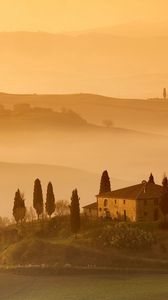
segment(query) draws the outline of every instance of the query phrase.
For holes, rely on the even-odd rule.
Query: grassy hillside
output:
[[[43,264],[58,268],[63,268],[67,263],[75,267],[89,267],[87,265],[99,267],[143,269],[159,269],[168,270],[168,264],[167,254],[168,248],[168,234],[167,230],[159,229],[158,224],[130,224],[120,223],[119,225],[112,223],[108,223],[104,221],[90,222],[86,219],[82,219],[82,223],[81,230],[76,240],[70,229],[70,222],[68,218],[53,218],[50,222],[46,221],[42,223],[35,222],[22,225],[18,227],[9,227],[7,231],[17,229],[17,237],[13,241],[13,236],[9,239],[9,235],[4,235],[4,239],[0,241],[0,263],[3,265],[41,265]],[[115,231],[116,235],[113,234],[110,239],[110,233],[109,228]],[[117,242],[113,244],[107,242],[114,240],[114,235]]]

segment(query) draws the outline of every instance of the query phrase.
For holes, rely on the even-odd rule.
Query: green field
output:
[[[0,274],[0,299],[7,300],[67,300],[133,300],[145,300],[150,299],[155,300],[164,300],[168,299],[168,274],[130,274],[125,275],[117,274],[109,276],[83,276],[61,277],[30,276],[26,276],[7,274]]]

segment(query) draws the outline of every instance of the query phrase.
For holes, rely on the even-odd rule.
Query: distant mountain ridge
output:
[[[126,33],[120,34],[124,30],[120,29],[115,29],[113,34],[113,30],[100,30],[87,33],[87,32],[75,35],[61,34],[51,34],[39,32],[26,32],[0,33],[0,62],[1,66],[0,73],[1,90],[5,92],[20,93],[40,93],[44,94],[78,93],[82,92],[109,95],[113,95],[119,98],[132,96],[131,98],[138,97],[143,98],[158,97],[162,88],[166,85],[168,73],[168,63],[167,59],[168,45],[168,36],[164,34],[151,34],[147,34],[144,28],[144,34],[127,34],[127,29],[125,28]],[[129,32],[134,29],[135,26],[130,26]],[[139,31],[135,30],[135,33]]]
[[[77,35],[84,34],[95,34],[93,33],[102,34],[111,34],[117,36],[130,36],[134,37],[153,36],[168,36],[168,22],[153,22],[133,21],[135,22],[131,22],[113,25],[108,27],[104,27],[92,28],[84,31],[80,31],[80,32],[77,31],[73,34]],[[64,34],[68,34],[68,32],[66,33]]]

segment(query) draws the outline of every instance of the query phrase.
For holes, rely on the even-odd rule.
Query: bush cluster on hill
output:
[[[108,225],[102,228],[96,238],[96,242],[101,245],[105,247],[113,247],[129,249],[141,249],[150,248],[154,242],[154,238],[151,232],[145,230],[137,226],[132,226],[131,224],[125,223],[117,223],[112,225]]]

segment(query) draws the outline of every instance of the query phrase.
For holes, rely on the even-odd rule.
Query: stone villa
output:
[[[91,204],[84,207],[84,214],[89,217],[96,218],[107,217],[113,220],[135,221],[146,222],[150,222],[159,220],[162,216],[159,205],[159,203],[162,191],[162,186],[154,183],[154,181],[152,182],[143,181],[142,183],[106,193],[97,195],[97,202]]]

